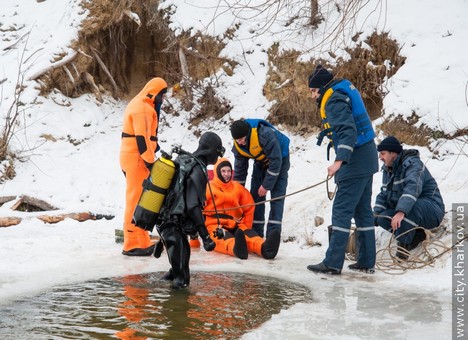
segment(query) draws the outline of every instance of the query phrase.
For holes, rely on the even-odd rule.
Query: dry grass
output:
[[[12,179],[16,176],[16,173],[14,165],[16,157],[11,153],[9,151],[4,161],[0,163],[0,184]]]
[[[396,137],[402,142],[410,145],[427,146],[431,138],[432,139],[445,139],[449,140],[457,138],[461,139],[463,141],[468,141],[466,137],[468,134],[468,129],[460,129],[451,135],[439,130],[432,129],[424,124],[418,124],[419,118],[415,112],[413,112],[412,116],[406,119],[400,116],[394,117],[385,121],[378,126],[387,136],[391,135]]]
[[[197,125],[204,120],[208,118],[212,118],[216,120],[219,120],[231,110],[231,106],[227,99],[223,98],[219,98],[214,88],[210,84],[204,88],[205,91],[199,101],[199,107],[190,118],[190,124]]]
[[[384,121],[379,127],[382,131],[384,131],[386,135],[390,135],[394,136],[406,144],[413,145],[426,146],[428,141],[432,135],[432,130],[426,126],[422,125],[418,127],[415,126],[419,119],[417,115],[414,112],[411,117],[406,120],[399,116],[393,119]]]
[[[184,101],[191,100],[187,107],[194,107],[192,102],[199,99],[200,110],[194,114],[197,119],[202,119],[201,115],[217,117],[221,111],[227,112],[231,108],[225,99],[218,99],[220,107],[215,106],[216,91],[214,87],[206,88],[202,81],[222,69],[228,74],[232,74],[236,63],[229,59],[220,57],[219,53],[225,46],[221,39],[205,36],[200,33],[192,36],[187,32],[176,37],[169,27],[171,8],[161,11],[157,10],[158,0],[122,0],[116,1],[96,0],[83,4],[91,14],[83,23],[77,40],[73,42],[72,47],[79,52],[76,57],[64,66],[51,70],[40,77],[42,95],[47,95],[55,88],[70,97],[76,97],[86,93],[94,93],[99,101],[103,94],[111,94],[116,98],[129,99],[139,92],[146,82],[153,77],[158,76],[163,77],[170,85],[178,83],[182,80],[182,72],[179,60],[179,48],[184,51],[187,61],[190,79],[184,83],[185,91],[180,91],[178,95]],[[141,21],[140,26],[124,14],[124,10],[130,10],[138,15]],[[226,30],[225,37],[232,36],[238,26]],[[55,56],[58,61],[67,56]],[[198,94],[194,99],[192,93]]]
[[[182,90],[177,95],[191,115],[190,123],[197,126],[200,121],[210,118],[219,119],[231,110],[231,105],[226,99],[218,95],[216,74],[221,70],[231,76],[237,64],[232,60],[219,56],[225,46],[224,39],[232,38],[239,27],[235,25],[229,28],[221,39],[200,34],[192,35],[186,32],[176,36],[169,28],[171,8],[161,11],[157,10],[159,0],[121,0],[117,1],[95,0],[84,4],[91,16],[83,22],[79,37],[73,44],[74,49],[80,53],[63,67],[54,69],[40,77],[43,95],[47,95],[55,88],[71,98],[87,93],[95,93],[99,101],[102,94],[111,94],[116,98],[128,99],[134,96],[151,77],[158,76],[165,78],[169,85],[179,83],[183,77],[179,57],[179,49],[183,50],[186,57],[190,79],[184,81]],[[359,46],[348,50],[349,60],[336,58],[333,66],[322,60],[311,60],[307,62],[297,62],[300,52],[292,50],[280,52],[277,43],[268,50],[269,67],[267,80],[264,87],[264,96],[275,102],[270,111],[269,122],[285,125],[294,132],[306,134],[317,131],[322,124],[317,106],[310,98],[307,81],[309,75],[318,63],[332,70],[338,78],[348,78],[359,89],[372,120],[381,116],[383,98],[385,94],[384,81],[393,75],[405,63],[405,58],[401,56],[399,44],[386,33],[374,33],[365,40],[368,47]],[[413,122],[396,118],[384,123],[379,127],[388,135],[393,134],[410,144],[425,145],[430,137],[451,137],[425,127],[415,128],[410,126]],[[139,15],[141,27],[122,12],[127,9]],[[170,114],[178,115],[174,110],[168,109]],[[109,75],[97,59],[106,66]],[[66,57],[58,54],[57,60]]]
[[[297,62],[300,52],[292,50],[280,53],[276,44],[268,51],[270,67],[268,73],[268,78],[264,88],[264,93],[268,99],[277,102],[271,109],[269,119],[273,123],[280,123],[285,124],[296,131],[308,132],[320,128],[321,120],[317,106],[310,98],[307,81],[310,74],[319,64],[332,70],[337,78],[345,78],[353,82],[360,91],[370,115],[374,119],[381,116],[382,101],[385,94],[382,85],[386,77],[390,77],[404,64],[405,58],[399,55],[400,48],[397,42],[389,38],[388,33],[378,34],[374,33],[364,41],[371,49],[367,49],[359,45],[355,48],[346,50],[351,56],[350,60],[336,59],[336,67],[322,60],[312,60],[308,62]],[[389,62],[393,66],[389,71],[385,65]]]
[[[177,56],[177,45],[172,42],[173,32],[169,29],[167,16],[161,11],[157,11],[158,0],[122,0],[118,1],[96,0],[83,4],[91,14],[82,24],[78,39],[72,43],[72,47],[79,52],[75,58],[65,65],[72,77],[61,67],[51,71],[41,77],[42,87],[42,94],[48,94],[53,88],[57,88],[67,96],[76,97],[84,93],[109,93],[118,98],[132,96],[140,90],[148,80],[155,76],[160,76],[164,78],[170,83],[176,83],[180,78],[180,69]],[[130,9],[140,17],[141,26],[122,13]],[[93,88],[85,74],[90,75],[95,85]],[[99,58],[107,69],[108,73],[97,60]]]

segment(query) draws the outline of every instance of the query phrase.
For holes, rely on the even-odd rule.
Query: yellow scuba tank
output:
[[[176,169],[174,163],[167,154],[163,154],[162,157],[157,159],[151,169],[149,177],[143,181],[143,191],[133,215],[132,223],[141,228],[150,231],[152,231],[157,221],[162,206],[168,190],[171,185]]]

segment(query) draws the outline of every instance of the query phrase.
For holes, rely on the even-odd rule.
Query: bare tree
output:
[[[21,106],[24,105],[21,101],[21,96],[25,88],[24,85],[25,72],[21,68],[24,58],[25,50],[24,48],[20,58],[18,61],[19,66],[16,81],[15,87],[13,95],[13,99],[4,118],[4,124],[3,128],[1,132],[0,141],[0,162],[6,159],[9,152],[9,145],[11,140],[15,133],[15,129],[18,125],[21,112]],[[2,98],[3,101],[3,95]]]

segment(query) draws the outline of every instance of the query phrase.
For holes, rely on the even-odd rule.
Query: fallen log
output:
[[[0,206],[1,206],[5,203],[9,202],[15,199],[16,199],[17,196],[3,196],[1,197],[0,198]]]
[[[81,222],[89,220],[98,220],[103,219],[110,220],[115,217],[112,215],[95,214],[88,212],[81,212],[79,213],[70,213],[51,215],[29,216],[27,218],[31,218],[35,217],[45,223],[54,224],[62,221],[66,219],[66,218],[70,218]],[[0,227],[7,227],[19,224],[23,219],[19,217],[0,217]]]
[[[22,204],[26,204],[31,207],[34,208],[33,211],[46,211],[55,210],[59,209],[46,202],[42,200],[32,197],[26,195],[22,195],[18,201],[11,207],[11,210],[18,210],[18,209]]]
[[[0,227],[7,227],[19,224],[20,223],[22,219],[17,217],[0,217]]]
[[[53,224],[62,221],[66,218],[70,218],[81,222],[89,220],[98,220],[104,218],[107,220],[113,219],[114,217],[113,215],[109,215],[95,214],[88,212],[82,212],[78,213],[70,213],[55,215],[41,215],[36,217],[45,223]]]

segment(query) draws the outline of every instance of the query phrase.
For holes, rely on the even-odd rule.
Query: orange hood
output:
[[[227,158],[223,157],[218,159],[218,160],[215,164],[213,170],[213,181],[219,186],[225,188],[231,186],[233,177],[232,175],[231,178],[227,183],[222,179],[220,171],[221,168],[227,165],[230,165],[232,170],[232,164]]]
[[[153,101],[153,104],[156,97],[162,90],[167,89],[167,84],[165,80],[159,77],[156,77],[151,79],[135,97],[136,98],[140,98],[144,99],[149,98],[152,103]]]

